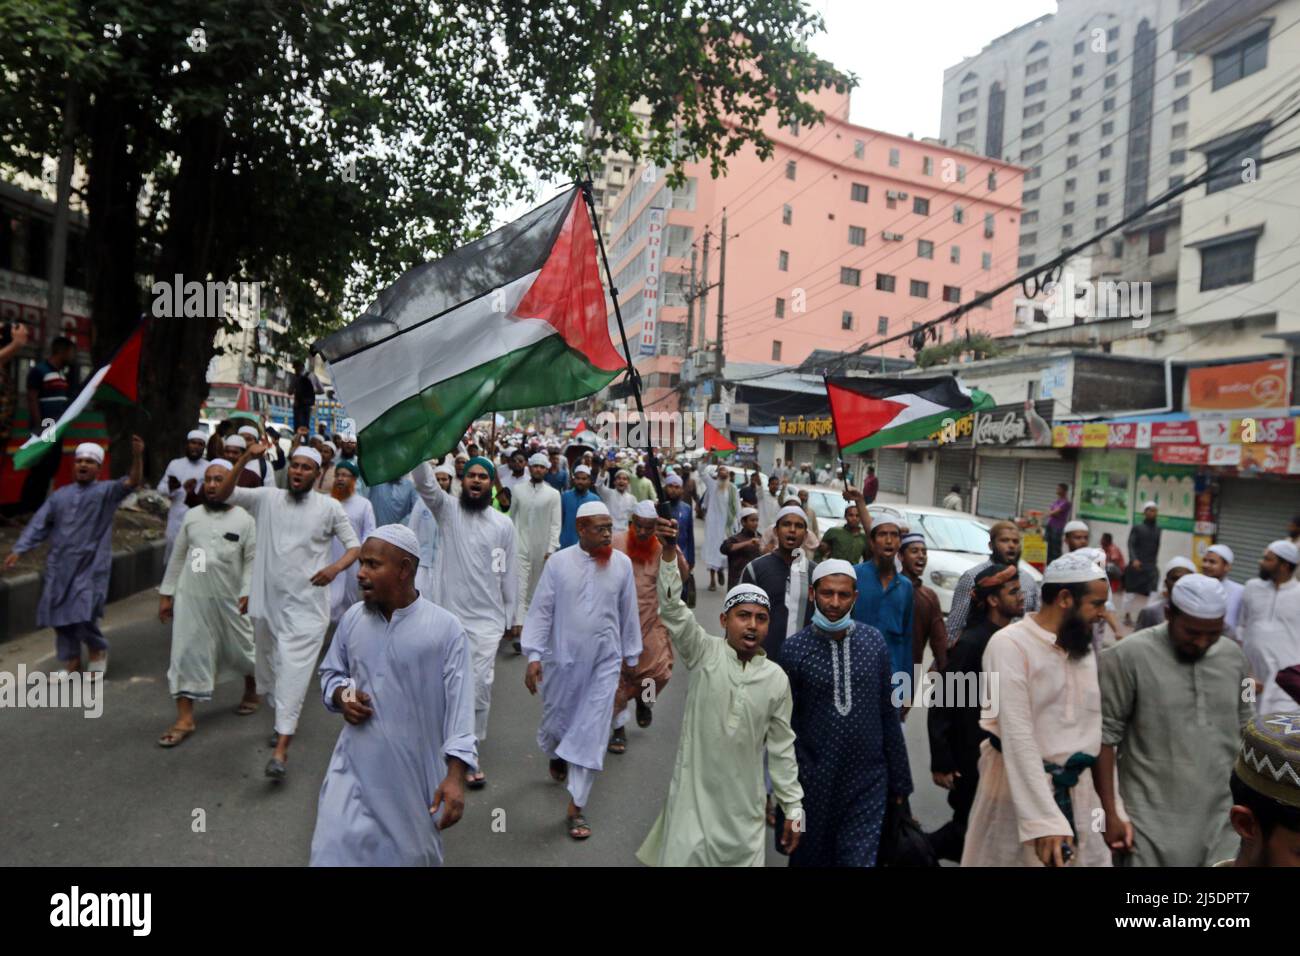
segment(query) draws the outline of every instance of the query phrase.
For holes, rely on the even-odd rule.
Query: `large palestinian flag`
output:
[[[576,400],[607,386],[626,366],[610,339],[604,292],[598,271],[592,225],[579,190],[575,188],[509,224],[435,262],[415,267],[386,289],[358,320],[313,346],[329,363],[334,385],[358,433],[359,465],[370,485],[397,477],[420,462],[450,452],[471,422],[485,412],[531,408]]]
[[[922,439],[943,427],[945,421],[961,417],[974,411],[984,411],[995,406],[991,396],[979,390],[969,390],[952,376],[901,379],[826,377],[825,382],[838,444],[842,453],[856,454],[872,449]]]
[[[96,371],[56,422],[48,423],[35,423],[30,438],[13,454],[12,467],[15,471],[29,468],[53,447],[61,447],[64,435],[76,419],[84,413],[93,400],[132,403],[138,401],[139,364],[144,324],[142,322],[107,364]]]

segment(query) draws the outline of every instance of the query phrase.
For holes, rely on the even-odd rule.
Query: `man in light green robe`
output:
[[[1131,831],[1107,821],[1106,837],[1124,865],[1201,867],[1233,855],[1238,842],[1228,818],[1233,801],[1228,784],[1243,729],[1253,713],[1253,705],[1242,698],[1249,665],[1236,642],[1221,639],[1226,599],[1219,582],[1197,573],[1182,577],[1172,589],[1167,622],[1132,634],[1100,654],[1099,675],[1102,703],[1102,776],[1110,778],[1110,766],[1117,763],[1122,812],[1131,822]]]
[[[657,581],[659,613],[671,639],[677,660],[691,671],[681,737],[665,806],[637,855],[640,861],[651,866],[764,866],[766,829],[763,754],[766,746],[773,792],[787,819],[782,841],[787,852],[794,850],[802,827],[802,790],[799,783],[791,724],[792,698],[787,675],[760,649],[767,622],[767,595],[751,585],[740,585],[729,593],[721,620],[730,638],[711,636],[701,627],[681,599],[682,583],[676,560],[675,522],[660,518],[658,526],[663,546]]]

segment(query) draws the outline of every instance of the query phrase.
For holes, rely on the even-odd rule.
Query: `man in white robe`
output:
[[[1108,594],[1105,571],[1085,554],[1071,553],[1049,564],[1042,583],[1041,608],[993,634],[983,655],[982,672],[998,676],[979,724],[991,737],[980,744],[979,779],[963,848],[961,866],[1112,866],[1111,851],[1102,833],[1094,829],[1094,811],[1102,808],[1095,778],[1102,739],[1101,699],[1091,627],[1103,612]],[[1116,795],[1120,814],[1124,806]]]
[[[756,506],[759,513],[759,535],[765,537],[775,528],[777,512],[783,507],[782,501],[784,497],[780,492],[780,480],[775,474],[768,478],[768,485],[766,489],[761,488],[757,489],[757,495]]]
[[[544,710],[536,739],[550,760],[552,779],[566,783],[571,796],[566,817],[569,837],[584,840],[592,833],[583,813],[596,775],[602,767],[622,667],[636,668],[642,649],[640,621],[632,564],[627,555],[612,548],[613,524],[607,508],[601,502],[586,502],[577,512],[578,546],[562,549],[547,561],[524,624],[522,644],[529,661],[524,684],[532,695],[541,689]]]
[[[1275,681],[1279,671],[1300,663],[1300,582],[1295,579],[1296,564],[1300,559],[1300,549],[1288,539],[1279,539],[1269,544],[1259,564],[1259,577],[1245,584],[1239,619],[1239,633],[1254,679],[1258,682],[1256,707],[1258,714],[1290,712],[1297,710],[1296,701]]]
[[[174,618],[168,679],[169,689],[177,704],[177,720],[158,740],[159,745],[170,749],[195,731],[193,702],[211,700],[218,675],[228,671],[244,676],[244,694],[236,713],[247,716],[258,709],[253,625],[247,614],[256,542],[255,519],[242,508],[214,501],[211,496],[221,485],[231,465],[222,458],[208,464],[201,491],[205,501],[185,514],[160,589],[159,617],[164,623]]]
[[[1215,544],[1208,547],[1201,561],[1202,573],[1219,581],[1224,589],[1227,601],[1224,635],[1240,644],[1240,636],[1237,632],[1244,586],[1228,577],[1235,557],[1231,548],[1224,544]]]
[[[310,860],[312,866],[440,866],[443,858],[440,831],[454,825],[463,814],[465,771],[478,765],[473,730],[473,696],[467,637],[454,616],[419,596],[414,585],[419,545],[409,527],[392,524],[375,529],[363,544],[358,573],[363,601],[345,613],[319,672],[324,706],[345,719],[321,788]]]
[[[369,500],[356,491],[359,467],[351,460],[341,460],[336,463],[333,497],[340,502],[358,540],[363,542],[376,527],[376,522],[373,507]],[[330,583],[331,622],[336,624],[347,609],[361,599],[356,574],[350,572],[338,576]],[[342,543],[336,537],[331,544],[331,559],[335,561],[341,559],[344,549]]]
[[[629,491],[631,477],[625,469],[619,469],[614,475],[612,488],[601,480],[592,487],[609,510],[614,524],[614,533],[618,534],[627,532],[631,516],[639,499]]]
[[[533,453],[528,462],[529,481],[516,484],[512,490],[512,502],[509,514],[516,530],[519,571],[520,597],[519,609],[513,623],[522,624],[544,566],[550,555],[559,550],[559,540],[562,512],[560,492],[544,480],[551,464],[545,453]]]
[[[717,590],[717,580],[725,585],[727,578],[727,557],[721,551],[722,542],[738,531],[740,503],[737,491],[730,479],[730,472],[724,465],[718,464],[715,475],[710,475],[706,466],[700,469],[700,474],[705,484],[705,490],[701,505],[705,520],[705,540],[704,555],[710,576],[709,591]]]
[[[429,509],[417,495],[415,503],[411,509],[405,523],[416,535],[420,550],[419,555],[419,565],[416,576],[416,586],[422,598],[436,604],[441,604],[437,584],[438,578],[436,568],[438,525]]]
[[[486,458],[475,456],[464,467],[460,497],[455,498],[441,489],[428,463],[422,463],[411,473],[416,489],[438,524],[437,563],[441,604],[459,620],[468,635],[475,682],[475,737],[481,746],[487,735],[496,653],[503,638],[517,639],[518,572],[515,528],[508,517],[490,506],[495,466]],[[470,789],[481,789],[486,783],[480,764],[466,779]]]
[[[288,465],[288,488],[237,488],[234,483],[249,461],[266,450],[257,443],[245,450],[212,497],[246,509],[256,520],[257,544],[249,606],[255,633],[257,690],[275,710],[274,752],[264,771],[273,780],[283,780],[287,773],[287,755],[329,622],[329,584],[353,564],[360,552],[360,543],[341,505],[331,496],[313,493],[321,462],[319,452],[308,446],[295,447]],[[331,539],[339,537],[345,549],[342,557],[327,565]]]
[[[190,508],[200,503],[203,496],[202,487],[208,462],[203,457],[206,449],[207,435],[202,429],[194,429],[187,434],[186,451],[184,456],[173,459],[167,466],[158,484],[159,491],[171,499],[166,528],[166,546],[164,554],[164,568],[168,564],[181,523]]]

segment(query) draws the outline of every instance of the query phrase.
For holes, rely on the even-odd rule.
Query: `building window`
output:
[[[1224,146],[1206,150],[1207,168],[1215,170],[1206,184],[1206,194],[1230,188],[1243,182],[1242,173],[1248,165],[1253,167],[1254,179],[1259,180],[1261,170],[1258,163],[1262,151],[1265,129],[1257,133],[1248,133],[1236,136]]]
[[[1044,112],[1046,108],[1045,101],[1040,101],[1024,108],[1022,117],[1027,119]]]
[[[1110,169],[1103,169],[1098,172],[1098,183],[1107,183],[1110,179]]]
[[[964,183],[966,179],[967,170],[965,165],[961,164],[957,164],[956,171],[957,182]]]
[[[1100,207],[1108,205],[1108,193],[1099,193],[1096,198],[1095,202],[1095,206]]]
[[[1106,38],[1108,42],[1113,42],[1119,38],[1120,31],[1119,27],[1114,27],[1107,30]]]
[[[1023,182],[1027,182],[1034,181],[1040,178],[1041,174],[1041,166],[1035,165],[1026,172],[1023,178]]]
[[[861,273],[860,269],[845,267],[841,267],[840,274],[840,283],[853,286],[860,286],[860,277]]]
[[[1082,116],[1082,110],[1073,110],[1069,112],[1068,121],[1070,123],[1074,123],[1080,121]]]
[[[1071,89],[1070,100],[1075,101],[1082,99],[1083,95],[1083,91],[1082,87],[1076,87]]]
[[[993,238],[995,233],[994,218],[994,214],[989,213],[984,216],[984,238]]]
[[[1181,123],[1175,124],[1171,127],[1171,138],[1176,139],[1184,138],[1187,134],[1188,124],[1185,122]]]
[[[1108,97],[1103,100],[1103,112],[1111,112],[1115,109],[1115,97]]]
[[[886,203],[887,209],[897,209],[897,201],[895,197],[886,192]]]
[[[1171,151],[1170,156],[1170,165],[1175,165],[1182,164],[1186,159],[1186,150],[1180,149]]]
[[[888,333],[889,320],[887,316],[879,316],[877,326],[877,335],[884,335]]]
[[[973,108],[960,112],[957,119],[958,123],[965,123],[975,119],[977,112],[977,108]]]
[[[850,311],[843,311],[841,321],[842,330],[853,330],[853,313]]]
[[[1103,230],[1107,228],[1107,224],[1108,222],[1107,217],[1097,217],[1095,220],[1095,224],[1094,228],[1097,230]]]
[[[781,349],[782,343],[777,340],[773,340],[772,344],[771,357],[771,361],[781,361]]]
[[[1185,178],[1182,174],[1170,176],[1169,183],[1169,189],[1174,189],[1182,185]]]
[[[1023,212],[1021,220],[1022,227],[1024,225],[1036,223],[1038,220],[1038,210],[1031,210]]]
[[[1066,156],[1066,169],[1074,169],[1078,163],[1078,157],[1075,155]]]
[[[865,203],[868,202],[869,189],[866,184],[854,183],[851,186],[851,201],[861,202]]]
[[[1069,193],[1074,192],[1076,187],[1076,180],[1073,178],[1069,178],[1065,180],[1064,187],[1064,192]]]
[[[1041,80],[1024,87],[1024,96],[1027,98],[1036,95],[1045,91],[1047,84],[1047,80]]]
[[[917,256],[920,258],[933,259],[934,246],[932,241],[919,239],[917,243]]]
[[[1037,257],[1033,254],[1020,255],[1017,261],[1017,267],[1021,269],[1032,267],[1035,263]]]
[[[891,167],[898,167],[900,164],[900,150],[897,148],[890,148],[888,162]]]
[[[1191,71],[1185,71],[1175,75],[1174,79],[1175,81],[1175,88],[1182,88],[1189,85],[1191,78]]]
[[[1112,51],[1106,54],[1106,65],[1113,65],[1117,63],[1119,58],[1118,51]]]
[[[1036,245],[1037,237],[1036,232],[1023,232],[1019,238],[1019,245],[1024,246],[1031,246]]]
[[[971,88],[960,93],[958,100],[959,104],[968,102],[976,98],[978,94],[978,88]]]
[[[922,164],[922,174],[928,176],[933,175],[933,159],[929,156],[924,156]]]
[[[1113,152],[1113,147],[1111,144],[1107,144],[1100,149],[1099,154],[1099,158],[1109,158]]]
[[[1038,201],[1040,194],[1040,190],[1037,188],[1024,190],[1022,196],[1022,202],[1026,204]]]
[[[956,140],[959,143],[971,142],[974,140],[976,131],[974,127],[970,127],[957,131]]]
[[[927,198],[913,197],[913,212],[919,215],[928,216],[930,209],[930,200]]]
[[[960,247],[956,245],[952,245],[950,248],[950,262],[954,264],[960,264]]]
[[[1044,57],[1027,64],[1025,71],[1025,76],[1031,76],[1039,73],[1044,72],[1048,69],[1048,59]]]
[[[775,301],[775,317],[780,319],[785,317],[785,299],[779,296]]]
[[[786,166],[785,174],[787,179],[794,181],[796,178],[797,164],[795,160],[788,160]]]
[[[1173,113],[1182,113],[1188,110],[1189,103],[1188,96],[1184,95],[1173,102]]]
[[[865,140],[857,139],[854,143],[854,154],[855,158],[860,160],[864,158],[865,154]]]
[[[782,223],[786,225],[792,225],[792,217],[793,213],[792,206],[784,203],[782,211]]]
[[[1080,55],[1084,53],[1085,49],[1085,41],[1078,41],[1074,44],[1073,51],[1073,55]]]
[[[960,287],[945,285],[943,288],[943,300],[952,303],[960,303],[961,299],[961,292]]]
[[[996,190],[997,186],[997,178],[996,171],[989,171],[987,178],[987,188],[990,192]]]
[[[876,290],[893,293],[895,291],[896,283],[896,277],[890,274],[876,273]]]
[[[964,223],[964,207],[959,203],[954,204],[953,213],[953,222],[959,224]]]
[[[1028,138],[1042,135],[1044,127],[1044,123],[1040,122],[1022,129],[1022,138]]]
[[[1255,253],[1258,235],[1253,235],[1245,238],[1221,243],[1201,249],[1201,270],[1200,291],[1208,291],[1229,286],[1253,282]]]
[[[1072,224],[1063,224],[1061,231],[1062,238],[1068,238],[1073,236],[1073,228]]]
[[[914,297],[924,298],[928,298],[928,282],[919,280],[910,280],[910,295]]]
[[[788,128],[791,135],[796,137],[799,136],[800,129],[798,121],[796,120],[790,123]]]
[[[1114,122],[1109,120],[1102,123],[1101,128],[1101,135],[1104,137],[1112,135],[1114,128]]]
[[[1072,69],[1072,78],[1078,78],[1083,76],[1084,72],[1084,64],[1076,64]]]
[[[1063,215],[1072,215],[1075,210],[1075,203],[1072,201],[1068,201],[1064,203],[1063,210]]]
[[[1117,83],[1117,74],[1109,74],[1104,79],[1103,88],[1108,90],[1114,88]]]
[[[1148,255],[1157,255],[1165,252],[1166,248],[1166,227],[1152,228],[1148,233]]]
[[[983,252],[981,255],[981,268],[986,271],[991,270],[992,264],[992,255],[988,252]]]
[[[860,246],[865,246],[866,231],[865,227],[855,226],[849,226],[848,231],[848,240],[851,245]]]
[[[789,253],[785,250],[780,250],[778,256],[778,269],[781,271],[788,271],[789,263]]]
[[[993,299],[990,298],[980,303],[979,307],[992,310],[993,306]],[[974,298],[978,299],[985,294],[977,290],[974,294]]]
[[[1217,90],[1265,68],[1267,64],[1268,29],[1266,29],[1228,49],[1214,55],[1212,90]]]

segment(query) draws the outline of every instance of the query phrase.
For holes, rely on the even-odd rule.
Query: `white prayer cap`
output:
[[[1217,555],[1223,559],[1227,564],[1232,564],[1234,560],[1234,554],[1229,546],[1222,544],[1215,544],[1207,547],[1207,553],[1212,553]]]
[[[1143,511],[1154,508],[1159,509],[1157,504],[1154,500],[1150,500],[1143,504],[1142,509]]]
[[[187,434],[187,441],[192,440],[197,440],[205,442],[208,440],[208,435],[203,429],[192,429]]]
[[[782,519],[787,516],[796,516],[804,520],[806,525],[807,519],[807,515],[801,507],[797,506],[785,506],[778,511],[776,516],[775,523],[779,524]]]
[[[734,606],[744,603],[753,603],[770,609],[771,603],[765,591],[755,585],[742,583],[729,590],[724,599],[722,613],[726,613]]]
[[[445,464],[440,464],[433,469],[434,474],[443,474],[454,477],[455,473],[453,467]]]
[[[646,519],[656,519],[658,516],[656,509],[655,502],[649,499],[645,499],[637,503],[632,512],[636,517]]]
[[[615,473],[615,477],[622,475],[628,477],[630,481],[632,475],[624,468],[619,468]]]
[[[1087,555],[1080,552],[1072,552],[1060,557],[1047,566],[1042,584],[1063,584],[1083,583],[1105,579],[1105,572]]]
[[[205,470],[214,466],[219,468],[219,469],[228,471],[233,469],[233,465],[226,459],[222,458],[218,458],[207,462]]]
[[[782,505],[790,505],[797,506],[800,504],[800,500],[797,494],[787,494],[782,500]]]
[[[677,473],[670,473],[663,481],[664,486],[683,486],[683,480]]]
[[[373,538],[381,540],[409,553],[418,559],[420,554],[419,542],[414,531],[407,526],[393,523],[377,527],[366,537],[367,541]]]
[[[245,439],[239,434],[227,436],[224,440],[224,447],[235,447],[241,449],[246,449],[247,443]]]
[[[322,458],[319,452],[315,449],[309,446],[300,446],[294,448],[290,457],[303,457],[309,459],[319,468],[322,464]]]
[[[1076,550],[1074,553],[1086,556],[1100,566],[1104,567],[1106,563],[1106,556],[1103,549],[1094,547],[1084,547]]]
[[[1180,555],[1172,558],[1167,561],[1162,570],[1163,575],[1167,576],[1171,571],[1177,568],[1183,568],[1194,573],[1197,569],[1190,559]]]
[[[102,464],[104,457],[104,449],[99,445],[92,442],[84,442],[77,445],[73,459],[88,458]]]
[[[757,509],[752,507],[742,507],[739,512],[738,518],[742,519],[748,516],[755,515],[755,517],[758,513]]]
[[[343,442],[355,443],[357,439],[355,432],[348,431],[342,434],[340,437]]]
[[[1171,593],[1170,600],[1177,609],[1196,618],[1211,620],[1224,617],[1227,609],[1227,600],[1226,591],[1218,580],[1198,573],[1183,575],[1175,584]]]
[[[1300,551],[1295,544],[1287,539],[1280,539],[1270,543],[1266,549],[1278,557],[1294,565],[1300,563]]]
[[[846,560],[838,559],[829,559],[818,564],[812,573],[810,583],[814,584],[823,577],[834,574],[840,574],[850,576],[856,580],[856,573],[852,564]]]
[[[585,465],[580,464],[573,469],[573,475],[583,474],[590,475],[591,471],[590,467]]]
[[[333,453],[337,456],[339,449],[333,442],[329,440],[322,441],[322,447],[326,447],[330,448]]]
[[[1063,529],[1063,534],[1067,534],[1075,532],[1088,532],[1090,527],[1084,522],[1078,519],[1067,522]]]
[[[538,452],[530,456],[527,462],[529,466],[543,466],[549,468],[550,462],[549,457],[545,454]]]
[[[238,432],[239,435],[245,435],[255,440],[259,438],[260,434],[257,428],[250,425],[239,427]]]
[[[581,505],[576,514],[576,518],[597,517],[607,517],[611,516],[609,511],[602,501],[590,501]]]

